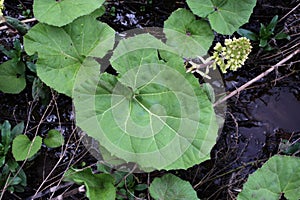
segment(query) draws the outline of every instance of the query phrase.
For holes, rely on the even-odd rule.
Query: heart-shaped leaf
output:
[[[48,131],[47,136],[43,141],[46,146],[50,148],[54,148],[62,146],[64,143],[64,138],[60,132],[57,130],[53,129]]]
[[[82,16],[67,26],[60,28],[51,26],[44,24],[39,24],[33,27],[24,38],[24,44],[26,52],[31,55],[38,51],[38,60],[36,65],[39,78],[48,85],[61,93],[71,96],[76,75],[76,74],[80,67],[85,67],[86,73],[94,74],[100,71],[100,66],[95,62],[86,66],[85,62],[89,61],[88,57],[94,57],[101,58],[114,46],[114,30],[107,25],[96,20],[94,16]]]
[[[239,27],[248,22],[249,19],[254,7],[256,4],[256,0],[243,0],[239,1],[231,0],[187,0],[188,5],[193,13],[201,17],[208,17],[209,21],[211,25],[212,29],[221,34],[228,35],[232,35],[236,31],[237,31]]]
[[[13,140],[12,151],[13,155],[16,161],[21,161],[27,159],[25,158],[30,158],[40,150],[42,142],[42,138],[40,136],[36,136],[31,142],[29,139],[26,135],[19,135]]]
[[[183,60],[177,56],[177,61],[170,66],[158,56],[159,50],[145,46],[132,51],[131,46],[136,43],[142,44],[153,43],[158,43],[157,39],[143,35],[139,35],[120,42],[120,47],[131,47],[129,51],[115,51],[111,61],[113,66],[120,73],[117,77],[104,73],[98,78],[91,78],[75,86],[74,99],[77,123],[86,133],[99,141],[101,146],[108,150],[111,154],[128,162],[138,163],[141,169],[169,169],[188,168],[209,158],[209,153],[217,138],[217,126],[213,108],[204,91],[200,88],[197,80],[191,74],[187,74],[183,65]],[[123,53],[117,56],[115,52]],[[146,36],[150,40],[145,42]]]
[[[70,181],[74,182],[78,184],[84,184],[86,188],[87,192],[86,191],[87,197],[91,200],[97,200],[101,199],[106,200],[115,200],[116,194],[116,190],[114,186],[114,179],[111,175],[107,174],[93,174],[91,169],[89,168],[82,170],[77,170],[70,168],[66,173],[64,177],[64,181]]]
[[[5,62],[0,65],[0,90],[5,93],[11,93],[15,94],[19,93],[24,89],[26,85],[25,74],[25,66],[23,62],[21,62],[14,60],[10,60]]]
[[[71,0],[35,0],[33,6],[33,10],[35,17],[39,21],[50,25],[59,26],[63,26],[71,22],[77,18],[81,16],[86,15],[91,13],[98,8],[104,3],[104,0],[75,0],[77,1]]]
[[[183,199],[194,200],[198,200],[198,198],[196,192],[193,188],[190,183],[179,178],[171,174],[167,174],[160,178],[155,178],[151,184],[149,190],[151,197],[152,197],[156,200],[176,200]]]
[[[185,9],[179,9],[174,12],[171,15],[164,23],[164,31],[166,35],[167,39],[166,44],[177,50],[178,54],[183,57],[189,58],[193,58],[197,56],[202,56],[206,54],[211,45],[214,38],[214,35],[207,21],[201,20],[196,20],[195,16],[189,11]]]
[[[276,155],[271,158],[259,169],[250,175],[246,183],[244,184],[242,192],[238,196],[238,200],[259,199],[266,199],[273,200],[281,199],[282,194],[287,199],[292,200],[296,200],[300,199],[300,158],[297,157]]]

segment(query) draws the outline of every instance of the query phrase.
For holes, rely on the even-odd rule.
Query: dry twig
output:
[[[297,49],[297,50],[290,54],[290,55],[283,59],[279,62],[271,67],[267,70],[259,75],[253,79],[244,84],[235,90],[233,91],[223,98],[218,100],[215,104],[214,102],[214,106],[216,106],[222,103],[223,103],[230,98],[235,95],[239,93],[244,90],[255,82],[259,80],[267,75],[271,72],[275,70],[278,67],[282,65],[286,62],[292,58],[297,54],[300,53],[300,49]]]

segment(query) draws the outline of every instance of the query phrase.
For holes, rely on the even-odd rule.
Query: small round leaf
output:
[[[156,200],[179,199],[198,200],[198,198],[196,192],[193,188],[190,183],[179,178],[171,174],[167,174],[160,178],[155,178],[151,184],[149,190],[151,196]]]
[[[25,158],[30,158],[40,150],[42,142],[42,138],[40,136],[36,136],[31,142],[29,139],[26,135],[19,135],[13,140],[12,151],[13,155],[16,161],[21,161],[27,159]]]
[[[47,136],[43,141],[46,146],[50,148],[54,148],[62,146],[64,143],[64,138],[60,132],[58,130],[52,129],[53,130],[49,130]]]
[[[23,62],[19,62],[14,60],[10,60],[5,62],[0,65],[0,91],[4,92],[5,93],[10,93],[15,94],[19,93],[24,89],[26,85],[25,74],[25,66]]]

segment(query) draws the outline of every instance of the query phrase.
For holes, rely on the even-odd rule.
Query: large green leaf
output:
[[[40,136],[36,136],[33,141],[30,141],[28,137],[25,135],[19,135],[13,140],[12,151],[13,155],[16,161],[21,161],[27,159],[25,158],[30,158],[40,150],[42,142],[42,138]]]
[[[239,27],[248,22],[249,19],[254,7],[256,4],[256,0],[243,0],[239,1],[233,0],[201,0],[203,1],[195,0],[186,0],[189,6],[193,13],[201,17],[208,17],[210,23],[212,28],[217,32],[221,34],[230,35],[237,31]]]
[[[104,3],[104,0],[75,0],[77,1],[71,0],[35,0],[33,6],[33,8],[34,14],[38,21],[51,25],[58,26],[63,26],[69,23],[70,23],[77,18],[84,15],[91,13],[98,8]]]
[[[19,93],[24,89],[26,85],[25,74],[25,66],[23,62],[21,62],[14,60],[10,60],[5,62],[0,65],[0,91],[4,92],[5,93],[11,93],[15,94]]]
[[[280,197],[282,194],[286,198],[290,200],[296,200],[300,199],[300,158],[288,156],[275,155],[271,158],[259,169],[257,171],[250,175],[246,183],[244,184],[242,192],[238,195],[238,199],[241,200],[255,199],[260,200],[276,200],[281,199]]]
[[[174,175],[170,174],[167,174],[160,178],[155,178],[151,184],[149,190],[151,196],[156,200],[198,200],[198,198],[196,192],[193,188],[190,183],[179,178]]]
[[[128,162],[136,162],[143,169],[167,169],[188,168],[209,158],[209,153],[217,138],[217,127],[212,105],[192,74],[187,74],[183,65],[182,60],[179,56],[177,62],[170,65],[160,60],[157,49],[145,47],[140,49],[124,51],[115,51],[111,61],[113,66],[120,73],[118,77],[107,74],[102,74],[99,79],[92,78],[76,86],[74,96],[77,123],[88,135],[93,137],[114,156],[121,158]],[[143,35],[134,37],[138,44],[148,43],[143,39],[148,36]],[[123,47],[134,43],[132,38],[123,41]],[[153,43],[158,43],[153,37]],[[121,53],[116,56],[116,52]]]
[[[121,76],[126,73],[130,69],[134,68],[140,64],[153,63],[160,63],[158,58],[156,49],[162,49],[166,51],[170,51],[176,54],[176,51],[171,48],[167,46],[160,40],[149,34],[141,34],[134,37],[129,38],[120,41],[117,47],[114,51],[112,58],[110,60],[113,66]],[[139,53],[129,53],[132,52],[138,52]]]
[[[116,194],[116,190],[114,186],[114,179],[111,175],[107,174],[93,174],[91,169],[89,168],[82,170],[78,170],[70,168],[66,173],[64,177],[64,181],[70,181],[74,182],[78,184],[84,184],[86,188],[86,192],[87,196],[90,200],[97,200],[101,199],[106,200],[115,200]]]
[[[26,52],[31,55],[37,52],[39,57],[36,65],[39,78],[48,85],[61,93],[71,96],[73,87],[77,72],[81,67],[85,68],[86,73],[90,73],[92,75],[100,72],[100,68],[99,64],[87,58],[91,56],[99,58],[103,57],[114,45],[114,30],[107,25],[96,20],[94,16],[82,16],[67,26],[60,28],[51,26],[44,24],[39,24],[33,27],[24,38],[24,44]]]
[[[195,16],[189,11],[185,9],[179,9],[174,12],[171,15],[164,23],[164,31],[166,35],[167,39],[167,44],[173,48],[177,50],[178,54],[183,57],[189,58],[193,58],[197,56],[202,56],[206,54],[211,45],[214,38],[214,35],[207,21],[201,20],[196,20]]]

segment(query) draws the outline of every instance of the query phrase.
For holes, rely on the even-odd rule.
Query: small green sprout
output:
[[[290,40],[290,36],[287,34],[282,30],[276,33],[275,34],[275,29],[277,25],[278,21],[278,17],[276,14],[272,19],[268,25],[260,24],[260,29],[259,33],[255,33],[249,30],[241,28],[237,31],[238,34],[249,39],[253,41],[259,41],[259,47],[263,48],[263,50],[268,51],[270,51],[274,49],[274,47],[270,45],[270,41],[274,41],[284,39]]]

